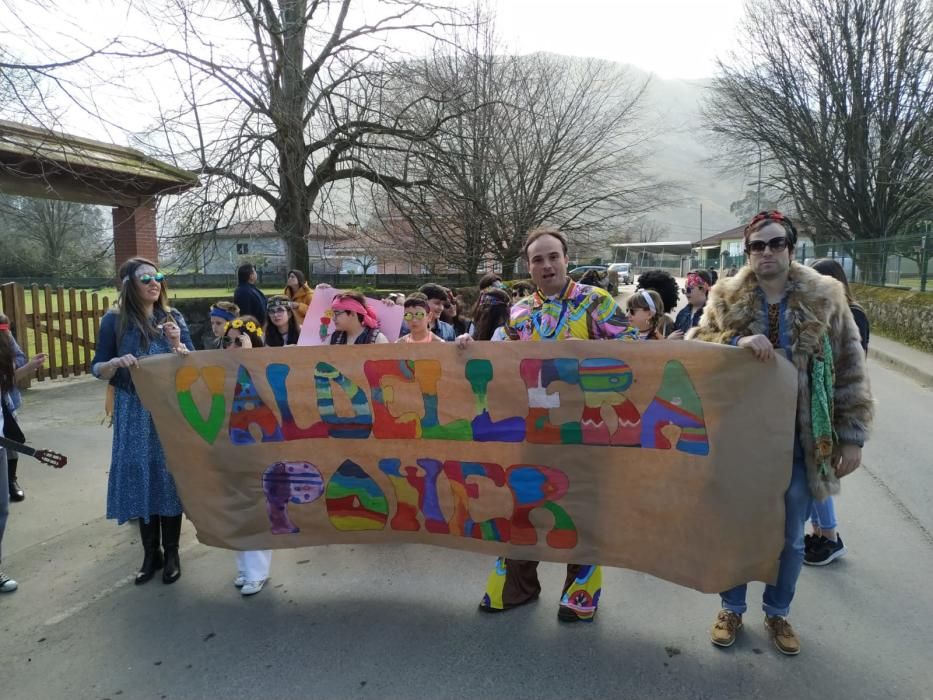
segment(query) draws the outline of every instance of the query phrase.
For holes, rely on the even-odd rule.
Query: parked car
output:
[[[587,265],[574,268],[568,272],[569,276],[576,281],[605,289],[614,296],[618,293],[618,275],[614,272],[610,273],[607,267],[602,265]]]
[[[608,268],[609,273],[616,272],[618,275],[619,284],[631,284],[633,280],[632,263],[613,263]]]

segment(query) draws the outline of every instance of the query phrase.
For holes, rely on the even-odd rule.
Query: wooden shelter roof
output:
[[[198,174],[177,168],[134,149],[12,122],[0,120],[0,193],[47,198],[110,206],[141,206],[156,196],[178,192],[199,185]]]

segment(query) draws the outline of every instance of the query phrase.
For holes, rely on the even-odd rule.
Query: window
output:
[[[236,243],[236,253],[239,255],[245,255],[249,253],[249,248],[248,244],[244,243]]]

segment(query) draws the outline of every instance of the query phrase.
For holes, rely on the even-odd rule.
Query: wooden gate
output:
[[[48,353],[48,360],[36,377],[40,381],[89,373],[95,350],[101,317],[110,307],[108,296],[99,296],[97,292],[32,285],[28,289],[17,283],[0,284],[0,307],[10,319],[14,336],[28,357],[41,352]]]

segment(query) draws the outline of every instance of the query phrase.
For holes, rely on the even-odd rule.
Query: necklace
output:
[[[567,321],[567,314],[569,306],[568,292],[573,280],[568,279],[557,298],[561,299],[561,307],[559,313],[550,313],[556,305],[556,301],[545,297],[539,290],[537,294],[543,303],[540,309],[531,313],[531,320],[536,332],[541,339],[548,340],[554,339],[563,329]],[[556,317],[553,328],[548,329],[547,319]]]
[[[546,309],[555,303],[549,300],[539,311],[532,312],[531,319],[537,334],[543,339],[549,340],[554,338],[563,328],[566,322],[566,316],[568,309],[568,301],[564,299],[561,303],[561,308],[553,328],[549,329],[547,327],[546,319],[553,318],[553,314],[546,313]]]

